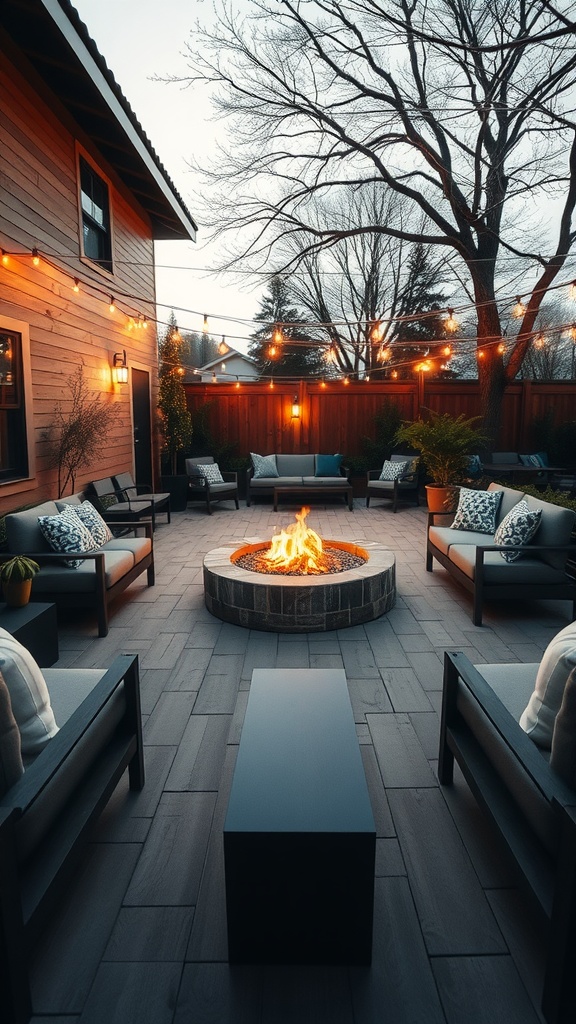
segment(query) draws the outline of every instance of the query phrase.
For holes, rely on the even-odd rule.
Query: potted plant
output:
[[[160,357],[158,410],[160,418],[160,428],[164,438],[164,455],[167,463],[168,473],[163,473],[161,478],[162,488],[171,494],[171,507],[173,511],[184,511],[187,505],[188,485],[188,476],[177,473],[178,455],[190,446],[192,435],[192,417],[187,407],[186,394],[181,378],[181,359],[183,343],[172,312],[165,337],[160,346]]]
[[[12,607],[23,607],[29,602],[33,578],[40,568],[37,562],[23,555],[16,555],[0,564],[0,578],[6,603]]]
[[[470,455],[485,445],[487,439],[483,432],[473,426],[480,417],[465,418],[463,414],[454,417],[447,413],[439,413],[425,409],[426,417],[404,424],[398,429],[395,439],[396,444],[406,444],[419,451],[433,483],[426,486],[429,511],[450,511],[455,507],[459,484],[465,474]]]

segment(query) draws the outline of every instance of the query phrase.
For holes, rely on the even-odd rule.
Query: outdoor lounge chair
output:
[[[208,514],[212,514],[211,503],[217,501],[230,499],[235,501],[236,509],[239,509],[237,472],[231,472],[219,473],[219,467],[212,456],[186,458],[186,471],[189,477],[188,501],[206,501]],[[210,481],[209,476],[213,474],[221,476],[221,480]],[[212,467],[212,471],[206,472],[206,467]]]
[[[153,492],[151,484],[136,484],[133,480],[131,473],[126,472],[117,475],[113,477],[114,486],[116,490],[122,492],[128,501],[152,502],[154,514],[154,518],[159,514],[165,513],[167,517],[167,524],[171,522],[170,495],[168,492]]]
[[[112,478],[108,477],[93,481],[87,485],[86,496],[93,502],[104,519],[110,524],[147,519],[152,519],[153,529],[155,525],[155,516],[154,505],[151,500],[133,499],[125,496],[124,492],[115,487]]]

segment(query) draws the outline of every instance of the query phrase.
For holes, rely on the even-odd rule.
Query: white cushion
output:
[[[221,472],[217,463],[202,466],[202,474],[210,484],[224,482]]]
[[[113,536],[109,527],[93,504],[88,499],[79,504],[73,506],[73,511],[92,535],[95,545],[99,547],[111,540]]]
[[[536,533],[540,525],[542,509],[530,510],[526,502],[522,499],[507,514],[497,528],[494,538],[495,544],[510,545],[523,545],[528,543]],[[501,557],[508,562],[515,561],[524,555],[525,551],[501,551]]]
[[[7,631],[0,627],[0,670],[9,691],[13,714],[19,728],[21,740],[21,751],[24,759],[36,757],[58,730],[50,702],[49,692],[41,670],[28,650]]]
[[[392,481],[396,480],[407,472],[409,465],[409,461],[385,461],[383,465],[379,480]]]
[[[576,665],[576,623],[571,623],[557,634],[546,648],[538,670],[535,687],[527,706],[521,716],[520,725],[536,744],[547,749],[551,748],[552,739],[556,717],[561,705],[568,677]]]
[[[276,456],[273,454],[267,456],[263,456],[255,453],[250,453],[254,471],[254,479],[269,477],[279,478],[276,460]]]
[[[54,551],[65,553],[70,552],[94,551],[97,546],[91,533],[78,516],[73,506],[69,506],[57,515],[38,517],[38,524],[43,535]],[[70,559],[63,562],[67,567],[73,569],[77,568],[82,564],[82,560],[76,559]]]
[[[494,534],[496,527],[496,518],[502,495],[501,491],[488,491],[468,489],[461,487],[459,494],[459,501],[454,520],[451,525],[451,529],[468,530],[490,534]]]

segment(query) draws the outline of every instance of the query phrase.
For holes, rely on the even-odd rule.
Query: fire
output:
[[[290,572],[296,570],[302,574],[318,574],[326,571],[322,565],[323,543],[319,535],[305,525],[305,520],[310,511],[310,507],[303,507],[300,512],[295,514],[296,522],[289,525],[286,530],[282,530],[272,538],[269,550],[263,555],[263,559],[274,569],[280,569]]]

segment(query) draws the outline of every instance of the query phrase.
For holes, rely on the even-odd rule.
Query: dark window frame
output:
[[[82,256],[93,265],[113,275],[113,244],[112,215],[109,183],[84,154],[78,152],[78,194]]]
[[[10,368],[10,378],[6,381],[0,380],[0,483],[7,483],[17,480],[28,478],[30,474],[30,453],[28,449],[29,441],[26,417],[23,354],[23,337],[21,332],[5,325],[0,316],[0,348],[9,343],[11,349]],[[5,376],[3,371],[0,376]]]

